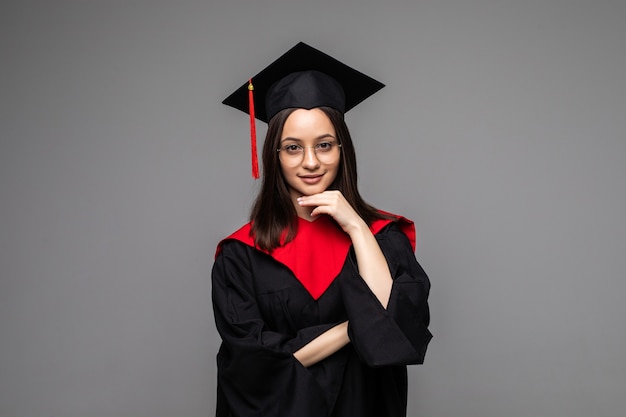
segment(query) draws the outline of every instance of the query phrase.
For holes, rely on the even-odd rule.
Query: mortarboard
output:
[[[287,108],[300,108],[311,109],[316,107],[327,106],[345,113],[382,88],[384,84],[346,65],[334,58],[304,43],[300,42],[268,66],[226,98],[222,103],[240,110],[250,115],[253,176],[258,179],[258,167],[256,147],[255,118],[267,123],[275,115],[280,111]]]

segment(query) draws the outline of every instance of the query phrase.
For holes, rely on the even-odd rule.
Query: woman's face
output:
[[[290,114],[284,124],[279,147],[279,158],[282,173],[289,187],[292,199],[305,195],[310,195],[323,192],[332,184],[337,175],[340,162],[340,148],[334,127],[328,117],[322,110],[315,108],[310,110],[302,109],[297,109]]]

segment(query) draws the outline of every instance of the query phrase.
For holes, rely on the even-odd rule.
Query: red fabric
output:
[[[334,222],[330,216],[323,215],[311,223],[299,217],[298,230],[295,239],[285,245],[278,247],[270,253],[265,251],[277,261],[288,267],[316,301],[327,289],[341,270],[345,261],[351,245],[351,241],[348,235]],[[250,246],[255,247],[251,233],[251,225],[249,222],[224,240],[233,239],[238,240]],[[415,250],[415,230],[413,222],[403,217],[385,213],[396,217],[400,228],[410,240],[413,250]],[[377,233],[394,220],[377,220],[369,227],[373,234]],[[222,242],[218,245],[216,256],[220,254]]]

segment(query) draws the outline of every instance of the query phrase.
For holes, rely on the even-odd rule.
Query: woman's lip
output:
[[[307,184],[311,185],[314,184],[315,184],[322,180],[323,174],[319,174],[321,175],[300,176],[300,179]]]

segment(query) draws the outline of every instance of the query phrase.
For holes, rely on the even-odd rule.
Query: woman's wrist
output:
[[[362,218],[358,217],[353,222],[345,227],[346,233],[350,236],[353,241],[358,238],[366,235],[371,234],[371,232],[368,226]]]
[[[348,320],[331,328],[298,350],[293,355],[303,366],[308,367],[324,359],[338,351],[350,342],[348,334]]]

